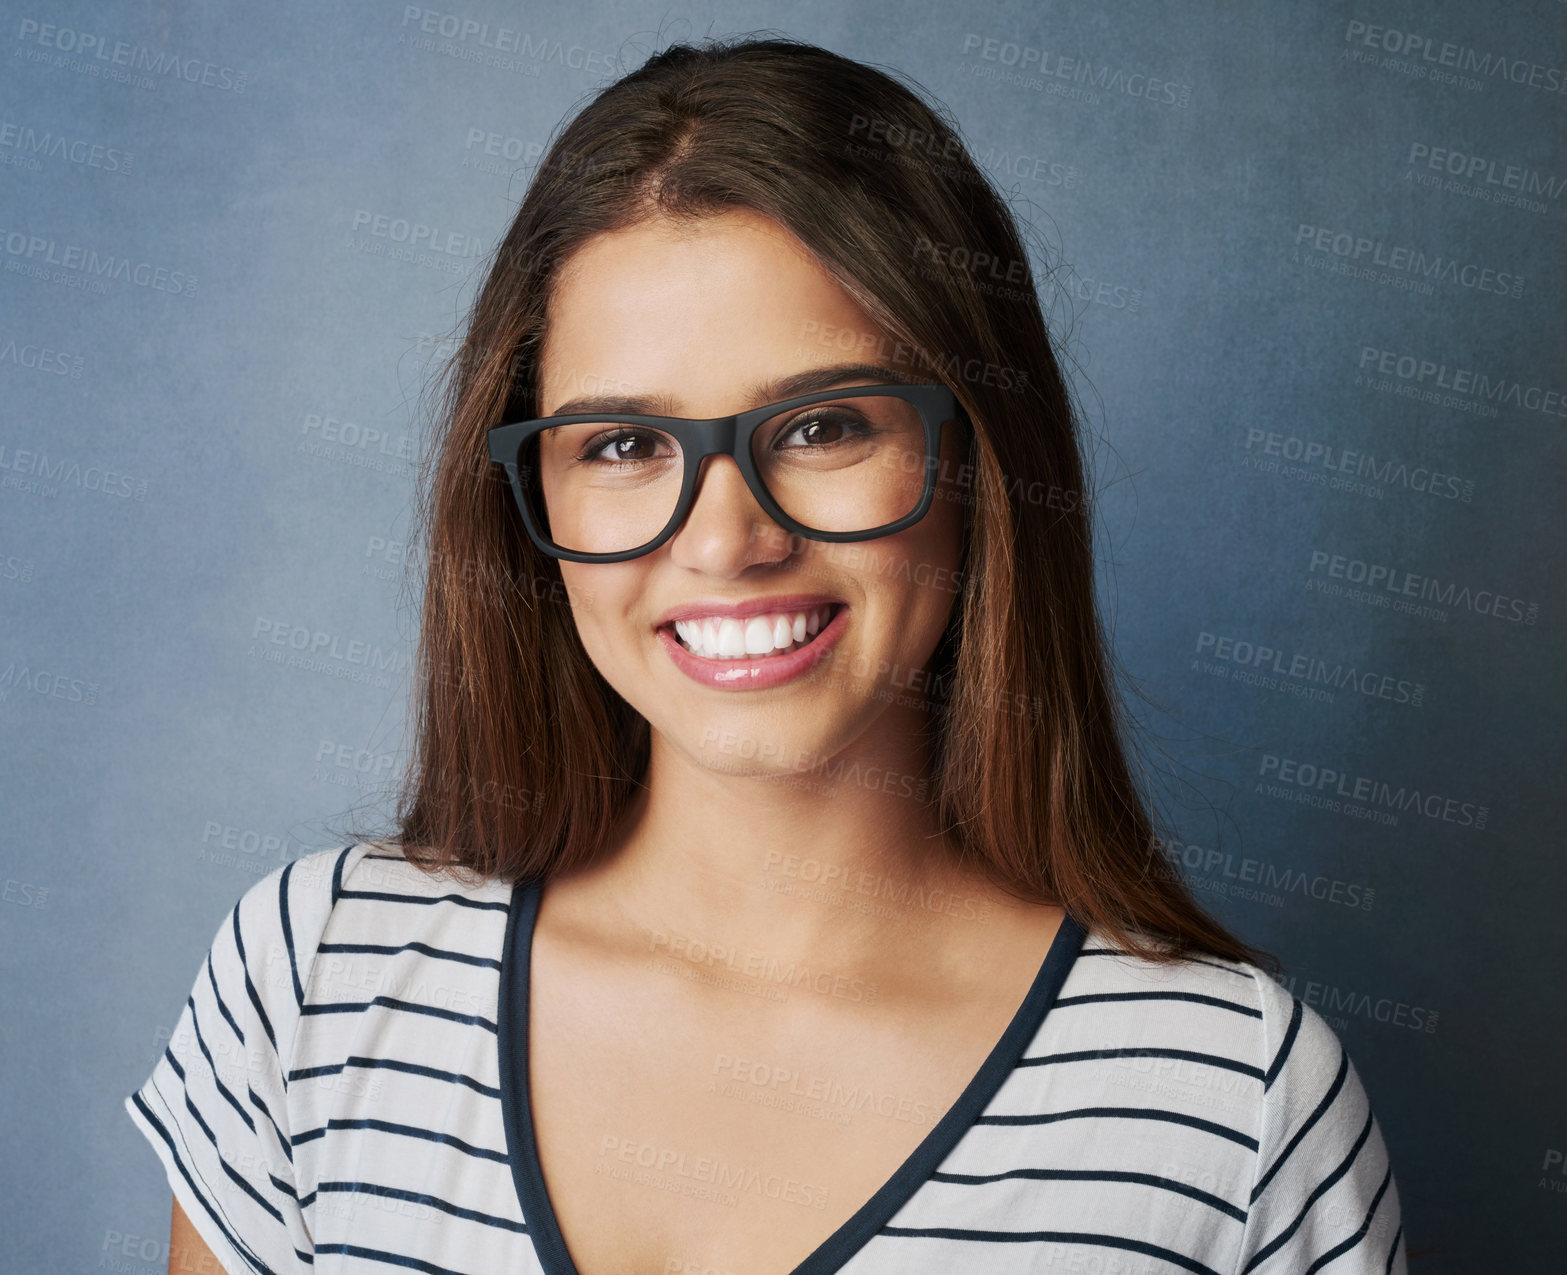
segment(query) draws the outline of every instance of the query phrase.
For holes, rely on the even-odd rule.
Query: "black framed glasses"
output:
[[[487,431],[491,460],[504,466],[530,539],[548,556],[579,562],[619,562],[653,551],[675,534],[693,508],[702,464],[711,455],[732,455],[760,507],[780,526],[807,539],[837,542],[866,540],[892,534],[917,522],[927,513],[935,492],[943,427],[968,423],[953,391],[943,384],[861,385],[801,395],[732,415],[703,420],[635,414],[571,414],[499,424]]]

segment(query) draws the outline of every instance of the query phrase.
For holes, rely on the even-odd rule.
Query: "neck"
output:
[[[888,708],[877,727],[822,765],[797,771],[718,771],[683,752],[654,731],[645,786],[623,814],[601,859],[560,879],[558,894],[576,900],[571,913],[614,928],[613,942],[665,953],[717,948],[765,960],[806,958],[825,967],[856,969],[909,943],[928,943],[933,929],[982,930],[1008,898],[955,863],[954,843],[939,832],[927,782],[926,718]]]

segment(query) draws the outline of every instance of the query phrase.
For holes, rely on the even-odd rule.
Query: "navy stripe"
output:
[[[1310,1194],[1295,1219],[1271,1241],[1257,1252],[1240,1274],[1245,1275],[1288,1241],[1304,1222],[1305,1218],[1319,1198],[1347,1173],[1369,1136],[1373,1126],[1373,1117],[1368,1109],[1364,1126],[1354,1145],[1341,1163]]]
[[[281,872],[279,882],[279,908],[283,939],[288,953],[293,986],[297,1005],[303,1005],[304,994],[299,975],[297,958],[294,944],[288,900],[289,881],[296,861],[291,861]]]
[[[277,1275],[267,1265],[244,1245],[192,1176],[171,1135],[138,1091],[130,1096],[139,1111],[167,1145],[176,1166],[192,1192],[205,1208],[210,1219],[234,1249],[261,1275]]]
[[[331,899],[333,911],[338,901],[342,896],[343,886],[342,888],[343,871],[346,860],[353,848],[352,844],[339,854],[334,865]]]
[[[378,996],[367,1002],[332,1002],[307,1005],[302,1008],[301,1013],[307,1015],[333,1013],[358,1013],[376,1005],[407,1012],[423,1014],[473,1026],[481,1026],[493,1033],[497,1031],[497,1023],[478,1015],[464,1015],[451,1010],[404,1001],[388,996]]]
[[[1220,1197],[1172,1179],[1128,1171],[1044,1169],[1024,1168],[989,1174],[965,1174],[937,1171],[931,1175],[931,1180],[964,1185],[980,1185],[1010,1179],[1087,1181],[1109,1181],[1141,1184],[1178,1193],[1203,1203],[1243,1223],[1247,1217],[1247,1212]]]
[[[1236,1072],[1258,1080],[1263,1079],[1263,1072],[1255,1066],[1217,1055],[1173,1048],[1137,1046],[1129,1046],[1094,1050],[1085,1050],[1030,1057],[1019,1060],[1018,1067],[1123,1057],[1154,1057],[1184,1060]]]
[[[528,1228],[524,1222],[496,1216],[488,1213],[455,1205],[441,1198],[422,1193],[372,1183],[339,1181],[323,1181],[311,1198],[318,1193],[359,1193],[408,1201],[439,1209],[453,1216],[521,1234],[528,1234]]]
[[[193,1000],[188,998],[187,1005],[190,1010],[190,1019],[194,1036],[200,1051],[208,1063],[214,1085],[219,1093],[234,1109],[253,1134],[255,1131],[255,1124],[252,1118],[225,1084],[218,1073],[217,1065],[206,1043],[197,1017]],[[243,1053],[245,1043],[242,1036],[239,1041]]]
[[[244,978],[246,991],[252,1005],[273,1048],[273,1053],[281,1059],[282,1055],[277,1045],[277,1040],[268,1016],[250,976],[239,923],[240,906],[236,905],[231,913],[234,940]]]
[[[371,1118],[342,1119],[332,1118],[325,1126],[302,1133],[293,1139],[294,1146],[325,1136],[328,1131],[348,1129],[368,1129],[411,1138],[422,1141],[452,1146],[465,1154],[506,1164],[508,1157],[505,1152],[475,1146],[453,1135]]]
[[[1241,968],[1210,959],[1190,955],[1182,959],[1190,963],[1200,964],[1224,971],[1246,979],[1252,979],[1253,975],[1246,970]]]
[[[231,1166],[215,1134],[192,1101],[188,1089],[182,1088],[182,1095],[186,1108],[193,1116],[213,1147],[219,1158],[219,1163],[225,1174],[253,1199],[279,1223],[283,1223],[282,1215],[275,1207],[256,1191],[254,1187]]]
[[[423,1065],[390,1059],[376,1059],[351,1055],[345,1062],[291,1071],[290,1080],[306,1079],[340,1073],[347,1067],[376,1068],[395,1070],[467,1086],[483,1095],[498,1099],[500,1095],[500,1088],[486,1084],[465,1074],[441,1070]]]
[[[1365,1218],[1357,1231],[1341,1243],[1320,1256],[1306,1271],[1304,1275],[1310,1275],[1339,1256],[1357,1246],[1369,1231],[1371,1221],[1391,1181],[1392,1173],[1390,1162],[1382,1182],[1371,1202]]]
[[[253,1105],[259,1108],[267,1118],[273,1129],[279,1145],[292,1164],[292,1153],[288,1140],[263,1100],[247,1082],[247,1093]]]
[[[1266,1092],[1281,1072],[1298,1036],[1303,1019],[1303,1004],[1296,998],[1292,996],[1292,1013],[1290,1022],[1279,1050],[1266,1075],[1264,1086]]]
[[[339,891],[339,897],[417,904],[433,904],[449,902],[465,907],[483,910],[505,911],[507,904],[503,902],[472,900],[460,894],[448,894],[437,896],[427,896],[405,895],[381,891],[361,891],[344,888]]]
[[[1167,1248],[1123,1237],[1100,1234],[1059,1231],[1010,1232],[956,1228],[908,1228],[887,1226],[879,1233],[891,1236],[925,1238],[943,1238],[982,1242],[1030,1243],[1035,1242],[1073,1243],[1116,1248],[1152,1256],[1200,1275],[1221,1275],[1211,1267]]]
[[[1273,1164],[1259,1179],[1252,1193],[1252,1203],[1257,1200],[1289,1157],[1309,1132],[1328,1111],[1345,1085],[1349,1072],[1349,1061],[1347,1053],[1340,1047],[1340,1065],[1335,1078],[1325,1095]]]
[[[1232,965],[1192,955],[1181,958],[1183,963],[1206,965],[1248,979],[1253,976],[1246,970]],[[1126,956],[1135,960],[1139,958],[1133,953],[1120,949],[1095,947],[1082,949],[1080,956]]]
[[[1160,1120],[1184,1125],[1211,1133],[1253,1150],[1258,1147],[1255,1140],[1239,1131],[1185,1114],[1158,1109],[1111,1107],[1089,1107],[1054,1113],[1042,1113],[1015,1115],[984,1115],[975,1120],[974,1124],[1005,1125],[1041,1125],[1064,1120],[1097,1117]]]
[[[318,951],[332,953],[393,955],[407,951],[416,951],[434,958],[458,962],[499,971],[502,965],[497,959],[467,954],[439,948],[417,941],[411,941],[397,946],[365,943],[322,943],[318,945]]]
[[[1160,1000],[1171,1000],[1211,1005],[1254,1018],[1262,1018],[1261,1009],[1235,1003],[1221,998],[1198,993],[1174,991],[1134,991],[1132,992],[1096,993],[1060,998],[1057,1002],[1057,1007],[1073,1007],[1096,1003]]]
[[[1401,1219],[1389,1249],[1383,1275],[1387,1275],[1392,1271],[1395,1259],[1400,1250],[1401,1243],[1403,1236],[1403,1226]],[[1388,1169],[1391,1173],[1391,1163]]]
[[[216,1135],[199,1110],[194,1104],[187,1089],[182,1088],[181,1097],[186,1108],[193,1116],[198,1126],[215,1149],[217,1145]]]
[[[236,1038],[243,1043],[244,1033],[237,1021],[229,1010],[219,990],[213,965],[211,948],[209,949],[205,963],[209,984],[219,1011],[229,1024]],[[193,997],[188,999],[187,1004],[193,1006]]]

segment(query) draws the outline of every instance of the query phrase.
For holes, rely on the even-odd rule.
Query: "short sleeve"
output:
[[[288,1068],[311,961],[335,892],[333,869],[348,851],[320,851],[278,868],[249,888],[219,926],[164,1052],[141,1087],[124,1100],[127,1112],[161,1159],[174,1197],[227,1273],[294,1272],[313,1265],[313,1244],[297,1193],[293,1141],[299,1132],[289,1126]]]
[[[1236,1275],[1301,1275],[1322,1270],[1329,1275],[1408,1275],[1399,1198],[1391,1161],[1367,1094],[1343,1044],[1320,1014],[1259,970],[1252,971],[1261,1002],[1265,1046],[1262,1113],[1255,1174]]]

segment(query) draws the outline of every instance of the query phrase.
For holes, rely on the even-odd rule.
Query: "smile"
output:
[[[677,637],[687,649],[704,658],[729,660],[780,655],[804,646],[827,624],[839,604],[823,604],[811,608],[789,612],[768,613],[740,619],[719,616],[690,618],[673,622]]]
[[[741,620],[731,617],[695,617],[659,626],[657,638],[678,668],[699,683],[723,689],[760,689],[780,684],[802,674],[831,650],[848,626],[848,606],[835,602],[791,612],[766,613]]]

